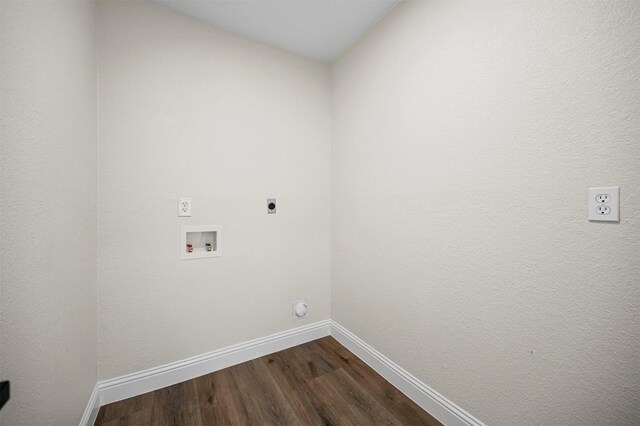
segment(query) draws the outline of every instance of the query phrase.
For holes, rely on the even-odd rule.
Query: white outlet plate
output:
[[[611,186],[609,187],[592,187],[588,188],[588,220],[593,221],[599,221],[618,222],[620,219],[619,186]]]
[[[187,197],[180,197],[179,196],[177,205],[178,211],[178,217],[192,217],[191,198]]]

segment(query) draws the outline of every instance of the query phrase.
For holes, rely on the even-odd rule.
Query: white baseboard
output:
[[[422,382],[336,322],[331,320],[331,334],[336,340],[373,369],[418,405],[446,426],[483,426],[483,423]]]
[[[99,382],[100,406],[166,387],[257,358],[266,355],[330,335],[331,320],[325,320],[305,326],[289,330],[228,347],[208,353],[139,372]]]
[[[447,426],[485,426],[481,422],[435,391],[333,320],[326,320],[239,344],[187,359],[112,379],[99,382],[93,392],[79,426],[93,426],[100,406],[166,387],[279,351],[330,335],[431,415]]]
[[[100,406],[99,389],[97,383],[93,390],[80,422],[80,426],[94,425]]]

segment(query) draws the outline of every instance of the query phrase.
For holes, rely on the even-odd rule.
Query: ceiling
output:
[[[397,4],[400,0],[149,0],[155,3],[212,24],[216,26],[295,53],[325,62],[329,62],[335,59],[348,48],[383,16]]]

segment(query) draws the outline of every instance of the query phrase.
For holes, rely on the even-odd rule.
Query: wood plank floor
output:
[[[438,425],[441,424],[331,337],[321,339],[266,356],[162,389],[101,407],[95,425],[110,426],[178,425],[182,426],[237,425]]]

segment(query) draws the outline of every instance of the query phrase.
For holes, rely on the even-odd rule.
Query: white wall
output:
[[[96,381],[96,87],[95,8],[92,3],[81,1],[2,1],[0,5],[0,140],[1,179],[0,187],[0,380],[11,380],[12,392],[11,399],[0,413],[0,425],[71,425],[79,421]]]
[[[328,67],[220,30],[157,5],[141,2],[100,2],[98,47],[99,65],[98,88],[99,93],[98,192],[99,378],[105,379],[174,361],[329,317],[330,265],[330,104]],[[187,225],[224,225],[224,242],[222,258],[179,261],[179,227]],[[308,320],[292,322],[291,301],[304,297],[312,301]],[[193,218],[176,218],[177,196],[192,196]],[[278,214],[266,215],[266,198],[278,198]]]
[[[640,2],[410,2],[404,1],[333,66],[333,109],[332,318],[475,416],[491,424],[633,424],[640,418],[640,263]],[[586,220],[586,189],[596,185],[621,185],[622,220],[619,224],[591,223]]]
[[[640,416],[639,254],[640,160],[640,4],[631,2],[403,2],[333,67],[331,87],[327,67],[211,27],[158,6],[139,2],[99,3],[98,146],[96,154],[96,62],[94,9],[91,2],[0,2],[1,218],[0,379],[12,379],[13,397],[0,414],[1,424],[74,424],[79,418],[97,378],[110,378],[330,317],[330,280],[332,317],[479,419],[492,424],[629,424]],[[223,258],[179,261],[179,226],[185,224],[222,224],[225,228]],[[622,188],[622,220],[619,225],[586,222],[586,186],[619,184]],[[304,296],[313,302],[309,321],[292,322],[290,301]],[[194,217],[176,218],[176,197],[192,196]],[[278,215],[266,216],[265,198],[278,197]],[[96,214],[99,249],[96,272]]]

